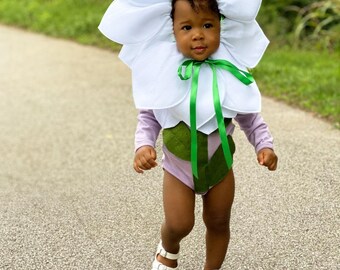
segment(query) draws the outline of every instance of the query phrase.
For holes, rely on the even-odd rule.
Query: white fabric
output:
[[[220,12],[225,16],[231,20],[242,22],[249,22],[254,21],[256,17],[260,8],[260,7],[262,0],[250,0],[252,1],[246,0],[217,0]]]
[[[134,102],[138,109],[153,109],[157,119],[163,128],[172,127],[182,120],[190,126],[190,115],[189,111],[191,80],[183,81],[179,78],[177,72],[178,68],[186,59],[177,49],[173,32],[171,14],[171,0],[115,0],[110,6],[104,15],[99,27],[100,31],[110,39],[124,45],[118,57],[129,66],[132,72],[132,81]],[[242,70],[256,66],[268,45],[268,41],[255,19],[261,3],[261,0],[218,0],[220,12],[226,17],[221,23],[221,42],[218,50],[209,58],[228,60]],[[234,117],[238,113],[255,113],[261,111],[261,97],[256,83],[246,86],[227,71],[218,70],[218,84],[224,117]],[[197,128],[202,132],[209,134],[217,129],[212,94],[212,70],[206,65],[202,65],[201,71],[199,75],[199,84],[197,100]]]

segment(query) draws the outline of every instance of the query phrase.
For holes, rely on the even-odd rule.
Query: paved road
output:
[[[139,177],[131,169],[136,112],[132,102],[129,70],[112,53],[7,27],[0,27],[0,269],[85,269],[148,270],[159,238],[159,228],[162,216],[161,201],[161,168]],[[223,269],[267,269],[310,269],[325,270],[340,269],[339,249],[340,245],[340,132],[312,115],[265,98],[263,102],[263,114],[273,133],[280,162],[279,170],[272,173],[258,166],[252,149],[241,132],[236,130],[237,151],[235,165],[237,188],[232,220],[232,238],[228,255]],[[183,242],[179,269],[193,270],[202,269],[204,253],[204,229],[201,219],[201,199],[197,197],[197,219],[195,229]]]

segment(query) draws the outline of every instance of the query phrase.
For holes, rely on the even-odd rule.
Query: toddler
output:
[[[205,270],[220,269],[226,256],[230,235],[229,225],[231,209],[234,197],[234,177],[232,167],[235,146],[231,135],[234,129],[233,119],[238,123],[255,149],[259,164],[265,166],[270,170],[275,170],[277,166],[277,157],[273,150],[273,140],[265,123],[260,115],[261,99],[259,91],[252,75],[247,72],[247,67],[254,67],[262,56],[268,42],[255,20],[261,1],[231,0],[133,0],[127,1],[115,0],[105,14],[99,28],[109,38],[124,45],[119,56],[132,70],[134,102],[139,111],[135,142],[134,170],[138,173],[157,167],[155,145],[159,132],[163,131],[163,151],[162,166],[164,171],[163,188],[163,204],[165,217],[161,229],[161,238],[151,269],[177,269],[181,240],[190,233],[194,225],[194,211],[196,194],[202,195],[203,203],[203,218],[206,228],[206,249]]]

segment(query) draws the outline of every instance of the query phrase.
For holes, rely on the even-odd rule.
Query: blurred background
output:
[[[263,94],[310,112],[329,121],[336,127],[340,128],[340,93],[339,89],[340,71],[340,0],[335,0],[263,0],[262,6],[257,19],[271,43],[263,59],[257,68],[252,70]],[[103,14],[112,1],[107,0],[0,0],[0,23],[19,27],[59,38],[69,39],[83,44],[100,47],[104,49],[115,51],[119,50],[119,45],[114,44],[101,35],[97,28]]]

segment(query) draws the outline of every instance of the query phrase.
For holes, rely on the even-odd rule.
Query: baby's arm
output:
[[[135,154],[133,167],[137,173],[143,173],[144,170],[149,170],[157,165],[156,161],[157,155],[156,156],[155,146],[157,138],[161,129],[161,127],[157,121],[152,111],[153,110],[139,110],[138,121],[135,137]]]
[[[261,116],[257,112],[252,114],[239,114],[234,118],[239,123],[240,127],[244,132],[249,141],[254,147],[257,154],[257,158],[260,165],[266,166],[270,170],[276,170],[278,159],[273,149],[273,139],[269,131],[268,127]]]

